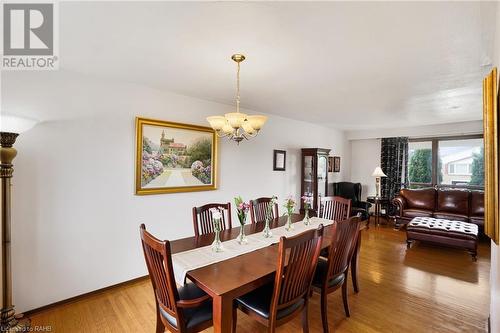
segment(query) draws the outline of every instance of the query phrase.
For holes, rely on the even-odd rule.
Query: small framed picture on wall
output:
[[[286,167],[286,151],[284,150],[274,150],[273,157],[273,170],[276,171],[285,171]]]
[[[340,172],[340,167],[341,157],[339,156],[334,156],[333,159],[333,172]]]
[[[334,161],[334,157],[330,156],[328,158],[328,172],[333,172]]]

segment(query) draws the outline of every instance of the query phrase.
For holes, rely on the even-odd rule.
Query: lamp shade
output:
[[[240,127],[241,127],[247,116],[246,114],[238,112],[233,112],[231,113],[226,113],[225,115],[225,119],[226,117],[227,121],[232,128],[236,129]]]
[[[387,177],[387,176],[382,170],[379,166],[377,166],[372,174],[373,177]]]
[[[253,135],[256,131],[251,125],[249,121],[248,120],[244,122],[243,121],[242,127],[245,132],[251,135]]]
[[[267,117],[262,115],[250,115],[252,116],[247,116],[248,121],[249,121],[252,128],[256,130],[260,130],[267,120]]]
[[[0,132],[16,133],[19,134],[24,132],[30,129],[35,126],[38,121],[34,119],[16,116],[5,114],[0,114]]]
[[[210,124],[213,129],[217,131],[222,129],[226,123],[226,118],[222,116],[212,116],[206,118],[207,120]]]

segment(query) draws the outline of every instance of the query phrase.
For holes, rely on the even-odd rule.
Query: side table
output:
[[[382,216],[381,212],[381,208],[384,204],[386,206],[390,204],[390,200],[388,198],[384,197],[368,196],[367,201],[373,204],[374,204],[375,210],[374,216],[375,218],[375,224],[376,226],[380,224],[380,217]],[[387,212],[383,216],[387,216]],[[369,225],[369,220],[368,223]]]

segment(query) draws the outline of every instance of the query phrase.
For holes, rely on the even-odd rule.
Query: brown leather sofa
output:
[[[422,189],[402,189],[398,195],[392,201],[397,208],[396,223],[399,225],[406,224],[415,217],[431,217],[452,220],[474,223],[478,225],[479,229],[483,231],[484,221],[484,192],[476,190],[454,189],[445,189],[426,188]]]

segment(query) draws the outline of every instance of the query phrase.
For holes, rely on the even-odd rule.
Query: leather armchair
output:
[[[361,200],[362,187],[361,183],[343,182],[333,183],[333,195],[342,197],[347,199],[351,199],[351,216],[356,216],[359,212],[363,221],[369,218],[369,210],[372,205],[370,203]]]

